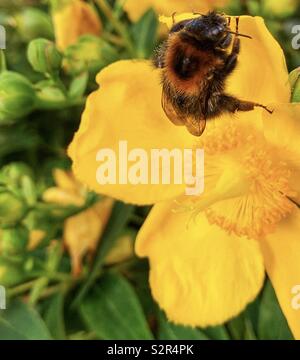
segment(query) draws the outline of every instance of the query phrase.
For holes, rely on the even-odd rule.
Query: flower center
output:
[[[293,211],[295,205],[289,199],[295,195],[289,184],[291,172],[286,164],[278,159],[275,152],[271,146],[267,144],[262,135],[248,128],[236,127],[233,121],[225,127],[216,127],[201,140],[206,155],[205,172],[205,182],[207,194],[207,199],[211,198],[211,203],[207,202],[204,208],[201,203],[201,196],[198,200],[200,207],[194,202],[194,213],[204,210],[210,223],[218,225],[230,233],[234,233],[240,236],[244,235],[256,239],[272,231],[275,225]]]

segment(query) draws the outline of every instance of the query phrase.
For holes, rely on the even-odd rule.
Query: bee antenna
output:
[[[227,31],[225,32],[229,33],[239,36],[251,39],[254,39],[252,37],[248,35],[235,32],[231,31]]]
[[[197,15],[204,16],[206,15],[198,12],[193,12],[193,15]]]

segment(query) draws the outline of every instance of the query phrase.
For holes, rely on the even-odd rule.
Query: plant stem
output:
[[[98,5],[100,9],[107,18],[111,23],[120,36],[124,39],[124,42],[128,50],[132,57],[136,57],[135,50],[132,41],[131,37],[126,28],[118,18],[116,17],[111,8],[107,3],[106,0],[95,0]]]
[[[115,45],[123,47],[125,46],[123,39],[118,36],[117,36],[113,34],[107,33],[109,32],[105,32],[103,33],[102,34],[102,38],[107,41]]]
[[[66,109],[71,107],[80,106],[84,105],[86,101],[86,98],[79,99],[73,100],[67,99],[64,101],[48,101],[42,98],[40,98],[37,94],[37,109],[42,110],[59,110]]]
[[[1,50],[0,48],[0,73],[1,73],[7,70],[6,58],[5,55],[4,50]]]
[[[30,281],[23,284],[17,286],[13,288],[8,290],[8,294],[7,292],[8,297],[14,297],[14,296],[22,294],[30,290],[35,284],[37,280],[36,279],[31,281]]]

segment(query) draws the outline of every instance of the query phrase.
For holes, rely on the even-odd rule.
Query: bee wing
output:
[[[173,106],[169,98],[164,91],[162,93],[161,104],[164,111],[167,116],[171,122],[177,126],[181,126],[185,125],[184,119],[181,114],[178,113]]]
[[[188,131],[193,135],[198,137],[202,135],[205,130],[206,126],[206,119],[204,118],[196,118],[191,116],[187,116],[189,117],[186,117],[186,121],[185,125]]]
[[[177,111],[172,104],[167,95],[163,91],[162,96],[162,107],[165,113],[171,122],[177,126],[186,126],[187,130],[193,135],[198,137],[202,135],[206,127],[206,119],[204,118],[197,118],[183,114]]]

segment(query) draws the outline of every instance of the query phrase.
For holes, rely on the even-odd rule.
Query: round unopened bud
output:
[[[92,73],[96,73],[102,68],[118,59],[119,55],[115,48],[105,41],[96,36],[90,35],[85,35],[79,38],[77,43],[68,47],[65,51],[65,66],[67,71],[77,74],[83,71],[87,70]]]
[[[37,92],[38,106],[43,109],[43,104],[47,104],[47,107],[51,108],[51,104],[55,107],[59,106],[56,104],[64,104],[67,100],[66,96],[62,90],[56,85],[54,84],[50,81],[42,81],[36,84]]]
[[[16,255],[21,254],[26,251],[27,246],[29,239],[29,231],[23,226],[18,226],[16,227],[3,229],[2,233],[2,237],[1,246],[2,254],[7,255]]]
[[[4,71],[0,76],[0,123],[7,124],[12,122],[17,119],[25,116],[29,114],[35,108],[36,98],[35,92],[33,87],[31,83],[24,77],[20,74],[8,71]]]
[[[62,61],[62,56],[56,48],[55,44],[48,40],[39,38],[41,39],[36,39],[31,41],[28,47],[27,56],[28,60],[35,71],[42,73],[53,73],[59,71]]]
[[[12,193],[8,191],[2,190],[0,193],[0,225],[8,226],[18,222],[23,218],[27,211],[27,207],[23,200]]]
[[[36,8],[31,7],[27,7],[15,16],[16,23],[18,32],[20,36],[24,41],[29,41],[41,37],[49,39],[54,39],[54,32],[50,16],[46,13]]]
[[[292,97],[291,102],[300,102],[300,67],[291,72],[289,76],[289,79],[291,87],[292,93]]]
[[[16,285],[20,283],[25,280],[25,275],[21,265],[4,258],[0,258],[0,284],[5,287],[11,287]]]
[[[19,186],[21,182],[21,179],[25,176],[27,176],[31,178],[33,177],[33,173],[31,169],[27,164],[20,162],[16,162],[14,163],[10,163],[10,164],[3,167],[0,172],[0,182],[4,183],[8,185],[15,185]]]

